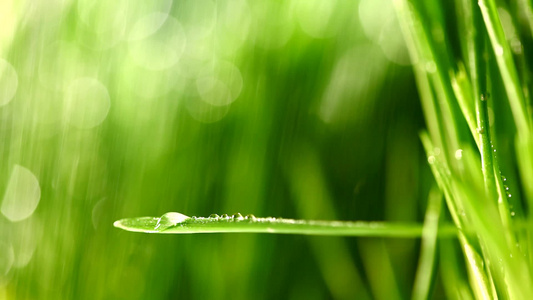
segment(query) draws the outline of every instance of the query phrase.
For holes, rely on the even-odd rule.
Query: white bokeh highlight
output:
[[[107,89],[104,85],[94,78],[84,77],[86,78],[79,78],[72,81],[67,88],[65,103],[66,107],[65,111],[66,115],[66,119],[69,124],[80,129],[88,129],[97,126],[103,122],[107,116],[110,108],[110,97]]]
[[[41,192],[39,182],[35,175],[28,169],[19,165],[15,165],[7,185],[0,210],[6,218],[13,222],[17,222],[26,219],[32,215],[40,202]]]
[[[0,107],[6,105],[12,100],[16,93],[18,86],[18,75],[15,69],[10,63],[5,60],[0,58]]]
[[[236,100],[240,94],[243,86],[243,78],[239,69],[233,64],[229,62],[217,60],[207,64],[205,68],[200,73],[196,81],[196,85],[197,91],[201,99],[207,103],[216,106],[225,106],[230,104]]]
[[[172,17],[162,13],[154,13],[141,18],[134,26],[131,36],[131,40],[128,45],[129,55],[136,64],[151,70],[163,70],[174,66],[180,59],[184,51],[187,40],[185,32],[179,21]],[[161,19],[165,21],[159,26]]]

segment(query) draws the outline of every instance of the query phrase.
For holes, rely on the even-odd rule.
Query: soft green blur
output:
[[[407,53],[389,0],[154,0],[150,1],[46,0],[1,0],[0,5],[0,281],[0,299],[397,299],[410,297],[416,268],[419,242],[415,239],[399,240],[235,234],[221,235],[165,236],[128,233],[112,227],[113,220],[146,215],[155,217],[171,210],[198,216],[237,212],[262,216],[332,220],[421,221],[431,180],[418,137],[422,119]]]

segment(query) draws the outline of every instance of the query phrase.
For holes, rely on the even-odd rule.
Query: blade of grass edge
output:
[[[434,285],[436,272],[435,267],[436,263],[437,249],[438,233],[442,204],[442,194],[438,188],[434,187],[430,191],[428,199],[428,206],[426,212],[422,236],[420,257],[413,288],[412,299],[417,300],[430,299],[433,285]]]

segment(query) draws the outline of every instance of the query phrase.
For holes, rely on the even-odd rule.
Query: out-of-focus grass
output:
[[[295,299],[348,299],[408,297],[412,290],[417,260],[417,241],[250,235],[177,237],[133,235],[112,228],[115,219],[141,215],[159,215],[171,210],[193,215],[241,212],[294,218],[422,222],[428,190],[433,185],[416,133],[423,125],[407,55],[391,3],[385,0],[333,1],[160,0],[136,3],[129,1],[7,1],[0,2],[0,249],[0,299],[172,299],[177,297],[211,299],[270,299],[282,296]],[[379,263],[388,280],[382,280],[373,262]]]

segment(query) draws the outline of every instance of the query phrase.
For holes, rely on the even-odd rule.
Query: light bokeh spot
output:
[[[179,73],[179,69],[175,66],[171,68],[159,71],[147,69],[133,64],[129,64],[123,69],[121,78],[123,81],[124,85],[136,95],[145,98],[154,98],[164,96],[168,94],[173,89],[179,88],[181,84],[180,80],[182,79]],[[120,101],[131,101],[128,99],[120,99]]]
[[[291,37],[294,31],[294,20],[291,11],[288,6],[287,1],[250,1],[253,23],[251,33],[253,42],[258,46],[265,49],[275,49],[285,46]]]
[[[13,223],[10,224],[10,229],[11,235],[9,239],[13,248],[14,254],[13,268],[24,268],[29,264],[33,257],[38,244],[41,240],[43,233],[43,226],[38,217],[34,216],[21,222]]]
[[[215,2],[211,0],[179,0],[176,4],[178,8],[176,11],[176,18],[182,23],[188,39],[200,39],[204,38],[210,34],[215,26],[215,22],[217,21],[216,6]]]
[[[82,51],[83,49],[74,43],[60,40],[43,46],[40,53],[39,58],[38,72],[39,80],[43,86],[49,89],[63,92],[69,82],[74,79],[96,73],[96,62],[93,60]]]
[[[230,104],[237,99],[241,92],[243,85],[243,79],[241,73],[237,67],[231,63],[224,61],[213,61],[207,65],[200,74],[196,81],[197,91],[203,101],[215,106],[224,106]]]
[[[217,46],[217,51],[228,54],[234,53],[243,45],[249,34],[252,21],[251,10],[249,4],[244,0],[228,0],[230,1],[218,2],[217,5],[217,23],[215,29],[215,35]]]
[[[214,106],[207,103],[198,99],[189,99],[186,103],[186,107],[189,114],[192,118],[202,123],[214,123],[219,121],[223,119],[228,113],[230,109],[230,105],[224,106]]]
[[[364,32],[368,39],[379,45],[386,58],[395,63],[401,65],[409,65],[411,63],[399,24],[391,0],[362,0],[359,4],[359,18]]]
[[[3,47],[7,47],[9,45],[15,34],[17,27],[18,18],[16,6],[14,5],[13,1],[0,1],[0,18],[2,26],[0,26],[0,51]]]
[[[230,104],[233,100],[231,96],[231,92],[226,84],[216,77],[212,76],[208,76],[197,79],[197,87],[199,95],[201,96],[203,100],[212,105],[219,106]]]
[[[386,71],[387,61],[375,44],[370,44],[356,46],[346,51],[338,60],[332,72],[330,81],[325,91],[321,105],[319,109],[319,114],[322,120],[327,123],[359,121],[366,118],[366,114],[358,114],[357,111],[370,111],[374,105],[373,96],[377,88],[376,83],[380,82],[384,76]],[[353,74],[364,74],[364,76],[356,76]]]
[[[10,63],[5,60],[0,58],[0,106],[3,106],[9,103],[13,98],[16,93],[18,86],[18,76],[16,71]]]
[[[129,53],[134,62],[140,66],[153,70],[161,70],[169,68],[176,64],[180,59],[185,48],[187,39],[183,28],[179,21],[174,18],[162,13],[154,13],[146,16],[139,20],[134,26],[135,30],[132,33],[132,39],[138,39],[130,41],[129,46]],[[155,32],[149,34],[163,18],[165,21]],[[139,39],[141,37],[145,38]]]
[[[337,0],[315,1],[300,0],[296,2],[296,13],[300,26],[305,33],[314,38],[326,38],[334,36],[338,33],[342,25],[346,22],[348,17],[352,17],[351,14],[334,14],[338,11],[337,6],[342,2]]]
[[[103,33],[116,32],[116,38],[121,38],[125,35],[129,34],[128,30],[133,29],[132,25],[147,13],[155,12],[159,12],[163,14],[168,14],[172,6],[172,0],[154,0],[143,2],[134,2],[127,0],[104,1],[96,0],[77,0],[77,12],[80,20],[89,28],[96,33]]]
[[[12,267],[14,262],[14,251],[12,245],[4,241],[0,241],[0,275],[4,276],[8,274]]]
[[[110,106],[110,97],[107,88],[97,80],[93,78],[80,78],[72,81],[67,89],[66,100],[66,118],[69,124],[82,129],[92,128],[103,122],[109,112]]]
[[[145,16],[137,22],[135,24],[132,28],[129,35],[128,40],[131,41],[135,41],[144,39],[150,36],[160,29],[165,22],[169,16],[168,14],[158,12],[151,14]]]
[[[376,40],[376,41],[380,38],[383,27],[387,21],[388,18],[392,18],[395,16],[394,7],[391,0],[362,0],[359,4],[358,14],[361,25],[364,32],[367,37],[372,40]]]
[[[11,221],[14,222],[21,221],[29,217],[33,214],[39,203],[41,195],[41,191],[38,180],[32,172],[23,166],[15,165],[7,185],[2,204],[1,209],[2,214]]]

